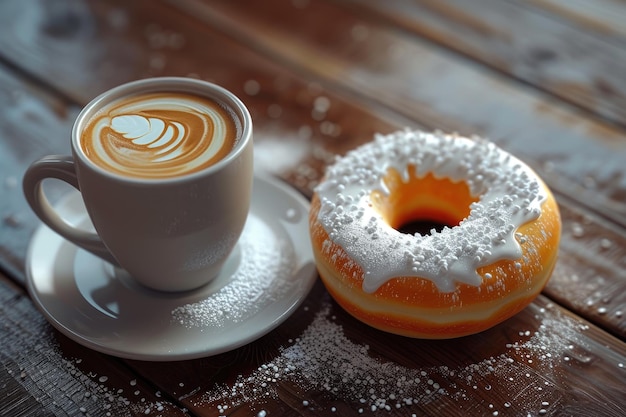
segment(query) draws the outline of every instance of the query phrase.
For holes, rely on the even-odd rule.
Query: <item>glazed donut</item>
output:
[[[538,295],[550,277],[556,261],[561,229],[560,214],[553,195],[544,183],[527,165],[486,140],[445,134],[405,130],[384,136],[378,134],[374,140],[346,154],[327,169],[325,176],[313,195],[309,220],[311,239],[318,271],[329,293],[345,310],[358,319],[378,329],[406,336],[435,339],[459,337],[483,331],[518,313]],[[398,231],[405,223],[419,220],[430,220],[447,225],[440,230],[411,234]]]

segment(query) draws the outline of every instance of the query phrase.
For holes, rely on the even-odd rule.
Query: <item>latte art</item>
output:
[[[81,146],[90,160],[109,171],[122,175],[143,178],[163,178],[180,176],[201,170],[214,164],[225,157],[232,149],[238,135],[238,126],[233,116],[225,108],[208,98],[185,93],[161,93],[137,95],[125,98],[107,105],[92,117],[81,136]]]

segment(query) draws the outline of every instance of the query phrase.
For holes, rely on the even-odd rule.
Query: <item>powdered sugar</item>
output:
[[[450,406],[457,410],[469,404],[477,414],[485,415],[478,410],[488,411],[493,414],[513,410],[534,414],[556,402],[560,394],[554,380],[558,379],[563,368],[571,363],[574,351],[584,351],[585,323],[563,315],[549,304],[544,308],[531,305],[527,310],[537,321],[536,325],[520,330],[501,346],[488,346],[488,350],[496,353],[473,362],[463,364],[465,357],[450,357],[445,364],[411,367],[378,358],[369,346],[346,334],[343,327],[333,315],[334,306],[326,295],[312,323],[298,337],[288,343],[274,359],[261,365],[249,375],[240,375],[232,385],[222,385],[197,397],[194,406],[204,406],[208,403],[216,404],[221,412],[246,404],[261,404],[271,398],[277,399],[279,387],[283,384],[293,382],[304,393],[310,393],[310,397],[305,396],[300,405],[304,409],[332,412],[333,398],[347,406],[350,415],[363,412],[388,411],[395,409],[418,410],[422,412],[434,403]],[[488,404],[477,403],[478,391],[493,391],[494,401]],[[320,410],[316,400],[321,394],[328,409]],[[416,358],[425,353],[416,340],[415,345]],[[513,392],[514,396],[502,398],[502,392]]]
[[[334,242],[341,246],[364,270],[363,291],[374,292],[389,279],[399,276],[419,276],[430,280],[443,292],[453,292],[458,281],[477,286],[483,281],[475,269],[503,259],[520,259],[521,249],[515,235],[519,226],[539,217],[546,195],[536,175],[523,163],[489,142],[477,138],[473,140],[437,133],[433,134],[407,130],[384,136],[377,136],[375,140],[347,154],[327,170],[325,181],[316,188],[321,204],[318,219]],[[408,166],[414,166],[418,179],[431,172],[436,178],[448,178],[454,182],[466,181],[472,196],[480,198],[471,207],[470,214],[460,225],[427,235],[406,235],[392,228],[373,207],[371,199],[373,191],[389,192],[383,178],[391,167],[408,180]]]
[[[163,412],[177,415],[177,410],[182,416],[182,411],[167,399],[160,399],[147,389],[146,383],[131,379],[132,374],[125,374],[118,369],[110,374],[101,373],[107,367],[101,363],[103,357],[90,355],[88,360],[74,357],[68,358],[65,348],[59,345],[59,336],[33,307],[28,298],[6,291],[0,301],[0,313],[4,319],[2,335],[0,337],[0,351],[3,357],[3,372],[6,373],[2,388],[3,402],[1,409],[12,415],[21,412],[42,415],[105,416],[134,415],[163,415]],[[15,401],[16,408],[9,407],[10,401]],[[28,404],[35,399],[39,405]],[[19,314],[7,313],[11,310]]]
[[[560,309],[549,303],[544,306],[533,304],[527,308],[525,320],[513,321],[506,325],[511,337],[497,338],[497,332],[485,334],[485,354],[466,355],[463,345],[442,364],[420,365],[421,357],[432,358],[433,354],[415,341],[412,349],[416,358],[412,367],[376,357],[376,352],[341,324],[335,316],[336,308],[326,294],[319,302],[319,308],[309,326],[283,346],[275,357],[263,362],[252,372],[238,376],[235,381],[198,388],[191,384],[182,384],[192,392],[178,396],[187,406],[203,408],[209,413],[212,406],[222,416],[238,410],[241,414],[248,407],[254,411],[251,415],[274,415],[269,399],[280,399],[280,386],[295,386],[301,396],[293,406],[302,408],[301,414],[329,415],[335,409],[338,415],[354,415],[367,412],[387,415],[388,410],[400,409],[400,415],[423,415],[447,407],[448,414],[488,415],[540,415],[556,411],[568,386],[560,382],[571,372],[585,372],[578,366],[595,364],[597,370],[612,363],[614,372],[625,372],[624,358],[621,353],[588,345],[601,342],[586,335],[587,325],[579,319],[561,314]],[[71,404],[77,415],[118,415],[122,413],[161,415],[161,411],[176,408],[159,392],[146,392],[146,385],[135,379],[124,380],[116,373],[114,378],[91,371],[93,366],[78,358],[64,358],[43,318],[34,321],[39,338],[36,344],[24,332],[0,339],[4,354],[13,360],[6,368],[50,412],[61,412],[61,407],[52,400]],[[46,389],[53,397],[42,396],[41,384],[50,384]],[[604,411],[617,409],[615,404],[606,404]],[[42,368],[41,354],[47,355],[47,364]],[[480,401],[489,397],[488,404]]]
[[[293,283],[290,279],[296,266],[296,260],[292,245],[278,238],[268,225],[254,216],[250,216],[238,244],[241,249],[241,263],[228,283],[204,300],[178,307],[172,311],[173,320],[187,327],[210,327],[217,328],[239,323],[254,315],[289,292]]]

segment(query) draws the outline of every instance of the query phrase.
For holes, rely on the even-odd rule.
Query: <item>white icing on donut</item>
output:
[[[504,259],[512,260],[521,259],[522,252],[515,235],[520,226],[540,216],[542,203],[548,198],[535,173],[523,163],[490,142],[478,138],[470,139],[448,135],[405,130],[385,136],[377,135],[374,141],[348,153],[327,170],[325,181],[316,188],[321,204],[318,219],[333,242],[341,246],[346,252],[364,271],[362,289],[371,294],[393,277],[421,277],[432,281],[441,292],[453,292],[459,282],[478,287],[483,281],[476,269]],[[470,206],[470,214],[457,226],[444,228],[441,232],[432,231],[427,235],[401,233],[390,226],[371,205],[372,192],[376,190],[388,194],[383,178],[390,168],[394,168],[408,181],[408,165],[413,165],[418,179],[431,172],[434,177],[466,182],[473,197],[478,197],[478,201]]]

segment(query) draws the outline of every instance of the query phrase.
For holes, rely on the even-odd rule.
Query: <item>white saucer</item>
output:
[[[71,339],[96,350],[123,358],[157,361],[189,359],[213,355],[239,347],[264,335],[284,321],[301,303],[313,285],[317,276],[309,240],[308,221],[308,202],[293,189],[277,180],[262,176],[255,176],[250,213],[240,240],[218,278],[200,289],[183,293],[166,293],[150,290],[138,284],[125,273],[65,240],[44,225],[37,229],[30,244],[26,262],[27,285],[33,300],[51,323]],[[68,222],[87,228],[92,227],[78,192],[70,192],[56,207]]]

